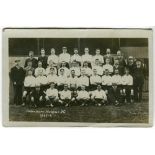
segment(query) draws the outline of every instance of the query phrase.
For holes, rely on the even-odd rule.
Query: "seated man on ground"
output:
[[[66,107],[70,106],[71,100],[71,92],[68,88],[68,86],[66,83],[64,86],[64,90],[59,92],[60,100],[59,99],[60,104],[66,106]]]
[[[81,88],[81,90],[77,92],[77,99],[76,97],[78,104],[78,105],[82,106],[86,106],[89,105],[90,97],[88,91],[85,90],[85,85],[82,85]]]
[[[99,106],[105,105],[107,101],[107,97],[105,91],[101,89],[101,85],[98,85],[97,88],[92,94],[91,98],[94,104],[94,105]]]
[[[117,83],[114,83],[113,81],[112,86],[109,90],[108,93],[108,100],[110,104],[116,105],[120,105],[121,104],[123,100],[122,99],[123,95],[122,97],[122,92],[120,88],[118,87]]]
[[[59,98],[58,97],[58,91],[59,90],[55,89],[55,84],[52,82],[49,89],[47,89],[45,93],[46,95],[45,99],[46,98],[47,105],[53,107],[58,105]]]

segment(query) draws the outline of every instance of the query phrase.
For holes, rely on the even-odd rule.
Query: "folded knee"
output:
[[[26,97],[27,93],[27,91],[24,91],[23,93],[23,97]]]
[[[31,97],[31,102],[34,102],[34,97]]]

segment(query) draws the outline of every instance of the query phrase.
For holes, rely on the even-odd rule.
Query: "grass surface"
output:
[[[141,103],[135,103],[131,105],[125,105],[116,107],[111,105],[99,107],[92,106],[84,107],[76,106],[68,107],[40,108],[33,108],[29,109],[25,107],[19,106],[10,105],[9,115],[10,121],[26,121],[47,122],[86,122],[107,123],[148,123],[148,101],[144,101]]]

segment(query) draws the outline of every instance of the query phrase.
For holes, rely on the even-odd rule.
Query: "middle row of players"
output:
[[[53,63],[50,63],[48,68],[46,68],[46,70],[42,67],[42,63],[40,60],[38,63],[38,67],[35,69],[32,68],[32,61],[28,62],[28,66],[24,69],[26,70],[33,69],[34,75],[37,77],[39,73],[40,69],[42,71],[44,75],[48,75],[50,72],[50,70],[53,66],[54,68],[55,74],[56,74],[60,75],[61,69],[64,69],[64,72],[65,76],[69,77],[70,75],[71,70],[75,70],[75,74],[76,76],[80,76],[81,74],[81,70],[85,70],[85,74],[88,76],[94,75],[93,74],[93,69],[95,69],[97,70],[97,74],[101,76],[101,75],[105,74],[105,70],[108,69],[109,71],[110,76],[116,68],[117,70],[118,68],[120,76],[121,75],[124,74],[124,67],[126,66],[121,66],[119,65],[119,61],[117,58],[115,61],[115,65],[113,66],[109,64],[110,61],[107,57],[106,62],[106,64],[102,66],[101,65],[98,59],[96,60],[95,61],[95,65],[91,67],[88,65],[91,65],[87,62],[84,62],[83,65],[83,67],[80,67],[78,62],[74,61],[72,64],[72,67],[69,69],[67,66],[66,62],[62,62],[61,65],[61,66],[57,71],[57,67],[54,66]]]
[[[41,69],[38,73],[38,76],[36,77],[33,76],[33,71],[31,70],[28,71],[24,81],[24,87],[33,87],[42,85],[46,86],[53,82],[54,83],[57,85],[58,89],[58,90],[62,90],[65,83],[66,84],[67,84],[70,89],[77,89],[83,85],[87,86],[86,87],[86,91],[89,87],[89,90],[93,90],[96,86],[97,84],[101,84],[103,86],[111,86],[113,82],[114,83],[115,83],[119,86],[123,85],[127,85],[132,86],[133,84],[133,77],[129,74],[129,70],[127,69],[125,69],[125,73],[122,77],[119,73],[119,70],[115,68],[114,75],[111,76],[108,69],[105,70],[105,75],[101,76],[100,77],[97,73],[97,69],[93,69],[93,75],[89,77],[85,75],[85,70],[82,69],[81,72],[81,76],[79,77],[76,76],[75,71],[76,70],[71,70],[71,74],[70,77],[65,76],[65,71],[62,67],[60,70],[60,74],[58,77],[55,73],[55,69],[54,68],[50,68],[50,71],[48,75],[46,76],[45,77]]]

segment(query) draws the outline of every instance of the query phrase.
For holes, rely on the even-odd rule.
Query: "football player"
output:
[[[93,102],[96,106],[100,106],[105,105],[107,101],[107,97],[105,91],[103,90],[102,89],[101,85],[98,85],[97,88],[92,94],[91,98]]]
[[[59,90],[55,89],[55,84],[52,82],[49,89],[47,89],[45,93],[46,95],[45,99],[46,98],[47,105],[51,106],[52,107],[59,105],[58,104],[59,99],[58,95],[58,91]]]

